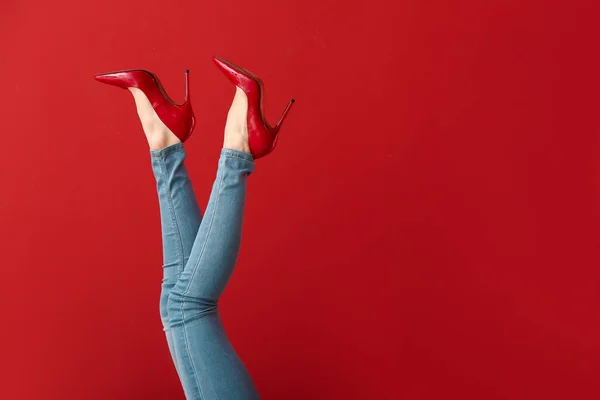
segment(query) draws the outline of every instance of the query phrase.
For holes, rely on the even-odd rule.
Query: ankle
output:
[[[251,154],[251,151],[248,144],[247,135],[246,138],[242,135],[238,134],[226,134],[223,144],[223,148],[227,148],[244,152]]]
[[[160,150],[164,148],[180,142],[179,140],[170,140],[169,138],[165,137],[155,137],[153,138],[148,138],[148,142],[150,150]]]
[[[247,115],[248,105],[247,98],[244,92],[238,87],[228,114],[225,128],[224,143],[223,147],[241,151],[251,154],[248,141],[248,136]]]
[[[153,150],[160,150],[160,149],[180,142],[180,140],[163,124],[159,120],[145,119],[140,115],[143,130],[150,148]]]
[[[161,121],[151,104],[143,92],[136,88],[129,88],[134,97],[139,118],[144,132],[151,150],[159,150],[163,148],[180,142],[176,135]]]

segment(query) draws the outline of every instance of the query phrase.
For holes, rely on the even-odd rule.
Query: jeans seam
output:
[[[165,183],[167,187],[167,202],[169,207],[169,211],[174,230],[175,230],[178,244],[178,256],[180,267],[178,270],[178,275],[182,272],[184,267],[183,263],[184,261],[183,250],[183,246],[181,237],[181,233],[179,228],[175,214],[174,208],[170,191],[170,187],[168,183],[167,175],[166,171],[167,171],[165,159],[164,158],[160,158],[159,162],[162,168],[165,179]]]
[[[166,158],[167,156],[176,152],[184,151],[185,150],[182,143],[175,143],[177,144],[170,145],[162,149],[158,150],[151,150],[151,157],[155,158],[160,159]]]
[[[254,161],[247,158],[241,156],[233,152],[232,152],[227,151],[223,152],[223,155],[227,157],[231,157],[246,161],[250,163],[253,163]],[[226,148],[225,150],[227,150]]]
[[[210,309],[208,309],[200,313],[199,313],[192,317],[189,317],[184,321],[172,324],[169,328],[176,328],[180,326],[182,326],[187,322],[192,322],[205,317],[206,315],[211,314],[217,311],[219,305],[215,305],[210,307]],[[182,302],[185,301],[182,297]]]
[[[166,161],[165,159],[168,154],[164,154],[160,157],[155,157],[162,171],[167,197],[167,201],[170,217],[174,231],[176,232],[176,238],[178,246],[178,254],[180,262],[178,263],[180,266],[177,271],[179,275],[183,269],[183,264],[184,260],[182,238],[175,214],[167,172]],[[178,376],[179,375],[177,355],[175,353],[173,359]],[[167,311],[166,316],[167,327],[170,328],[169,314]],[[170,154],[174,152],[184,150],[182,149],[178,149],[174,151],[172,150],[168,153]],[[165,334],[167,331],[165,328]]]
[[[182,295],[182,303],[180,309],[183,323],[182,325],[183,335],[187,353],[194,372],[195,381],[201,396],[201,398],[204,398],[196,369],[192,359],[188,341],[185,321],[185,317],[183,309],[184,303],[184,299],[190,289],[192,282],[204,253],[213,224],[217,208],[219,204],[220,196],[217,196],[217,200],[215,205],[213,208],[213,212],[210,219],[210,223],[205,238],[206,238],[200,251],[197,262],[194,265],[194,267],[190,276],[190,280]],[[216,194],[219,195],[221,186],[224,179],[224,172],[221,172],[219,177]]]

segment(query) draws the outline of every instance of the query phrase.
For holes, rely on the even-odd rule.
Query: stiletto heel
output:
[[[295,102],[295,100],[296,99],[292,98],[286,107],[281,116],[279,120],[276,125],[276,128],[279,128],[282,124],[284,120],[292,106]]]
[[[185,92],[184,103],[180,104],[174,103],[166,93],[161,83],[156,75],[146,70],[126,70],[95,75],[95,80],[125,89],[133,87],[140,89],[146,96],[160,119],[178,138],[182,142],[186,141],[190,136],[195,126],[195,117],[191,106],[189,84],[189,70],[185,69]]]
[[[184,82],[185,87],[184,104],[187,104],[189,101],[189,94],[190,96],[189,89],[189,71],[187,68],[185,71],[185,84]]]
[[[276,125],[272,127],[267,123],[264,117],[263,100],[263,86],[261,81],[250,72],[230,62],[215,56],[214,55],[213,60],[220,69],[229,79],[232,83],[244,91],[248,100],[248,111],[247,116],[249,148],[255,160],[266,155],[273,151],[276,145],[280,128],[289,111],[294,103],[296,99],[291,99]]]

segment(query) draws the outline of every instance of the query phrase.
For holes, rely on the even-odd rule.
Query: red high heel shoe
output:
[[[272,152],[276,145],[280,128],[291,107],[296,99],[291,99],[276,125],[272,127],[265,121],[264,116],[262,97],[263,86],[261,81],[252,74],[244,69],[218,57],[214,56],[213,60],[229,79],[232,83],[244,91],[248,99],[248,110],[247,119],[250,151],[255,159],[262,157]]]
[[[161,121],[183,142],[189,138],[195,126],[195,117],[191,105],[189,97],[189,70],[185,70],[185,96],[183,104],[176,104],[169,98],[156,75],[146,70],[126,70],[95,75],[95,79],[106,84],[117,86],[126,89],[130,87],[134,87],[140,89],[147,97]]]

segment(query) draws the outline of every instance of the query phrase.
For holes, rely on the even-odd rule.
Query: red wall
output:
[[[600,395],[600,181],[598,11],[595,1],[294,0],[290,1],[127,1],[102,3],[68,0],[53,2],[8,0],[0,3],[1,154],[0,242],[2,246],[0,398],[10,400],[51,399],[122,400],[184,399],[163,336],[158,311],[161,254],[159,212],[148,152],[130,94],[94,82],[93,74],[117,69],[144,68],[156,72],[176,101],[183,97],[183,69],[191,69],[192,98],[199,124],[188,145],[188,165],[202,208],[206,203],[215,173],[226,113],[235,89],[210,62],[213,54],[228,58],[259,75],[266,82],[266,113],[273,122],[292,95],[298,102],[285,124],[276,152],[258,162],[250,183],[240,263],[222,300],[222,314],[232,342],[247,365],[264,399],[597,399]]]

